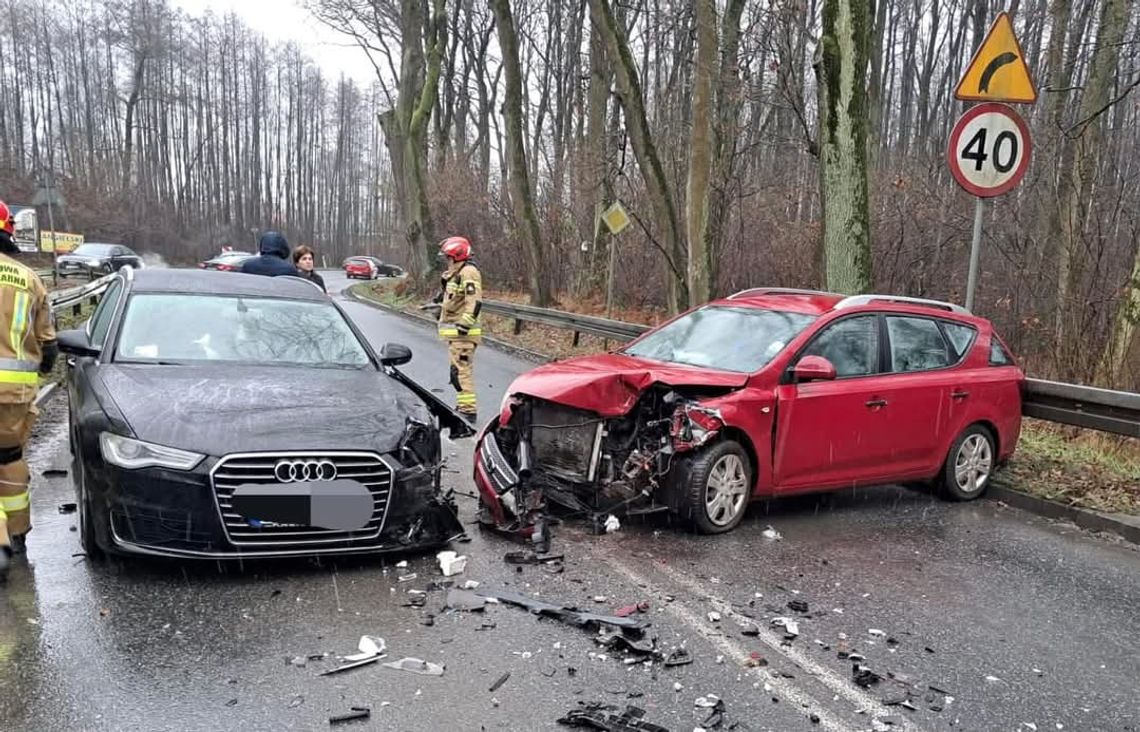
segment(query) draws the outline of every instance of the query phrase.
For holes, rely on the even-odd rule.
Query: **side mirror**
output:
[[[382,348],[380,352],[380,360],[382,365],[389,366],[396,366],[408,363],[412,358],[412,352],[407,346],[396,343],[387,343]]]
[[[65,330],[57,333],[57,343],[60,351],[67,354],[83,357],[97,357],[102,352],[100,348],[92,346],[85,330]]]
[[[792,373],[795,383],[825,380],[834,380],[837,376],[836,367],[828,360],[820,356],[810,355],[801,359],[795,366]]]

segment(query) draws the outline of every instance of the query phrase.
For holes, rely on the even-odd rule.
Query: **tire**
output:
[[[748,507],[753,480],[751,463],[745,450],[734,440],[725,440],[716,443],[689,459],[687,468],[682,474],[681,512],[688,520],[692,529],[700,534],[716,534],[731,531],[740,523]]]
[[[969,501],[984,495],[992,477],[997,462],[994,436],[989,429],[979,424],[974,424],[964,430],[954,442],[948,454],[939,479],[940,491],[945,498],[955,501]]]
[[[89,560],[98,562],[104,559],[106,555],[97,538],[99,532],[98,525],[101,520],[97,515],[86,491],[84,483],[84,473],[80,458],[76,455],[73,459],[73,474],[77,482],[77,508],[79,516],[79,526],[78,531],[82,549]]]

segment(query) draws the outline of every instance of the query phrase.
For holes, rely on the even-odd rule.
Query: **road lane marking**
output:
[[[772,631],[762,623],[746,617],[735,611],[730,603],[710,593],[694,581],[671,567],[662,564],[654,566],[671,580],[697,597],[706,597],[722,615],[726,624],[729,619],[758,627],[759,635],[755,638],[770,650],[800,667],[834,694],[846,700],[857,708],[868,710],[868,727],[871,717],[888,715],[901,720],[902,724],[894,727],[907,732],[920,732],[920,728],[884,705],[872,695],[863,691],[843,676],[818,663],[796,648],[781,645],[782,636]],[[748,668],[743,665],[750,657],[749,651],[717,629],[710,627],[704,616],[690,610],[676,600],[665,606],[666,610],[694,630],[727,657],[736,660],[744,671],[767,683],[790,701],[807,706],[805,713],[815,712],[821,717],[821,729],[838,732],[853,732],[859,729],[838,718],[814,697],[782,677],[759,668]],[[658,595],[671,594],[662,590],[653,582],[619,560],[607,555],[604,562],[635,583]]]

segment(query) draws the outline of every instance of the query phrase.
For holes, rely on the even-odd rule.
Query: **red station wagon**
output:
[[[598,527],[609,514],[672,511],[701,533],[729,532],[740,522],[750,499],[900,482],[935,481],[948,499],[971,500],[983,494],[995,468],[1013,453],[1020,434],[1023,374],[988,321],[950,303],[885,295],[844,296],[813,291],[761,288],[747,290],[692,310],[642,335],[619,351],[546,364],[518,377],[508,390],[499,415],[479,436],[474,470],[483,522],[544,542],[546,512],[549,503],[592,518]]]

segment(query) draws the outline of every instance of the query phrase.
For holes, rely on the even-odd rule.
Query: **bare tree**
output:
[[[865,83],[869,42],[868,8],[857,0],[824,0],[819,62],[817,68],[819,83],[819,116],[820,190],[822,201],[823,256],[826,286],[835,292],[856,293],[869,291],[872,286],[872,276],[867,164],[867,105]]]
[[[492,0],[504,64],[506,89],[503,108],[506,129],[511,195],[517,225],[522,229],[521,234],[527,254],[528,276],[532,302],[539,306],[548,305],[550,297],[543,265],[544,261],[541,233],[534,205],[524,144],[522,116],[523,91],[517,38],[509,0]]]

